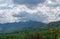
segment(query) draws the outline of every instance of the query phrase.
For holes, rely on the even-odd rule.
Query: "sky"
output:
[[[8,23],[21,22],[26,22],[32,20],[30,21],[35,21],[47,23],[56,21],[60,21],[60,0],[0,0],[0,24]]]

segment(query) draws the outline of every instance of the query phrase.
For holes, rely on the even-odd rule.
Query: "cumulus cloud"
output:
[[[27,4],[31,5],[29,4],[35,5],[41,3],[42,3],[47,0],[14,0],[12,1],[16,4]]]
[[[58,0],[52,0],[54,1],[50,0],[47,0],[43,3],[38,3],[36,7],[35,5],[33,9],[28,8],[28,6],[24,4],[15,4],[11,2],[12,0],[9,1],[5,3],[1,4],[0,5],[0,23],[7,23],[20,22],[20,21],[25,22],[30,20],[35,21],[43,22],[48,23],[52,21],[59,21],[60,19],[60,2],[59,4],[60,1]],[[9,3],[8,4],[8,2],[9,2]],[[57,6],[57,4],[58,4],[58,5]]]
[[[38,5],[39,3],[43,3],[47,0],[14,0],[12,1],[16,4],[21,4],[22,5],[23,4],[29,6],[27,7],[31,9],[32,8],[33,8]],[[34,7],[33,7],[33,6],[34,6]]]

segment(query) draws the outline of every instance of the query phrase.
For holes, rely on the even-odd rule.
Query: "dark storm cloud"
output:
[[[30,4],[28,5],[32,4],[30,5],[36,5],[40,3],[42,3],[46,0],[13,0],[15,4]]]

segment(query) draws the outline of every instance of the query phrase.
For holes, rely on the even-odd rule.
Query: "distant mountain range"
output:
[[[16,23],[12,23],[0,24],[0,33],[9,33],[13,32],[26,31],[38,31],[47,29],[51,26],[52,26],[56,27],[60,26],[60,21],[56,22],[48,23],[48,24],[40,22],[33,21],[29,21],[27,22],[22,22]],[[51,25],[51,24],[52,24],[53,25]]]

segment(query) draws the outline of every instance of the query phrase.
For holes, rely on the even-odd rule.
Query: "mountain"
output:
[[[57,22],[52,22],[48,23],[48,26],[60,27],[60,21],[55,21]]]
[[[0,33],[6,33],[19,32],[25,32],[34,31],[38,31],[48,29],[51,27],[49,26],[53,26],[57,28],[60,27],[60,21],[48,23],[48,24],[40,22],[34,21],[27,21],[29,22],[24,22],[12,23],[0,24]]]
[[[7,33],[14,32],[23,31],[27,30],[25,31],[37,30],[35,31],[39,30],[46,29],[44,28],[48,26],[46,26],[47,24],[41,22],[31,21],[27,21],[29,22],[24,22],[12,23],[0,24],[0,33]]]

